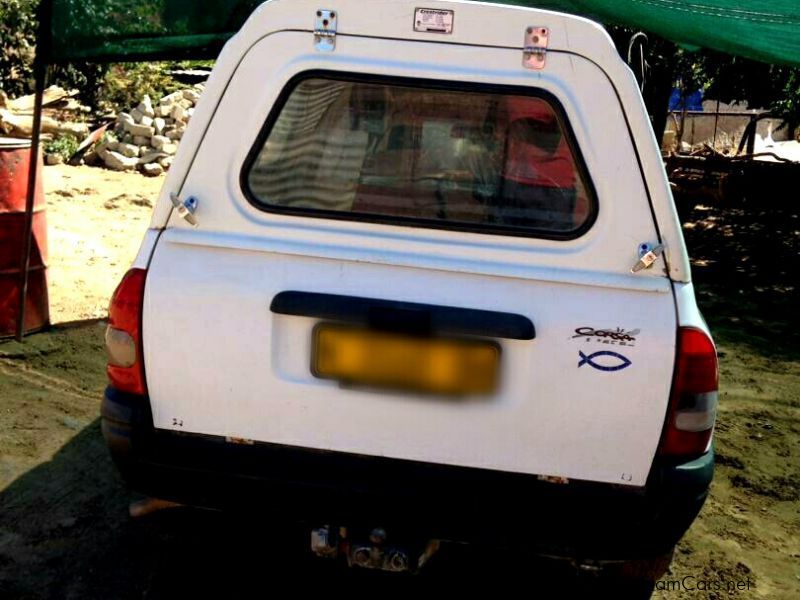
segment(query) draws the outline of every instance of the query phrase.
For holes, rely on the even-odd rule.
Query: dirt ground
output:
[[[8,341],[0,344],[0,598],[161,598],[192,595],[265,595],[285,584],[319,592],[341,588],[356,594],[385,589],[386,579],[332,570],[329,565],[309,561],[304,552],[306,540],[265,510],[264,521],[253,522],[234,515],[179,509],[132,522],[126,514],[129,496],[111,464],[99,432],[98,403],[105,384],[102,317],[113,288],[135,254],[162,180],[86,168],[54,167],[45,169],[51,246],[51,302],[55,329],[32,337],[23,345]],[[718,468],[709,501],[679,547],[667,580],[692,577],[695,584],[750,580],[752,589],[733,593],[656,591],[655,598],[800,598],[800,322],[796,315],[800,292],[800,221],[795,207],[778,209],[758,203],[721,209],[696,198],[684,203],[683,217],[701,306],[718,340],[721,364],[721,401],[717,432]],[[458,578],[440,578],[449,588],[489,582],[497,595],[514,581],[516,596],[550,598],[561,589],[558,573],[494,556],[488,567],[471,553],[456,568]],[[419,593],[421,584],[391,578],[391,589],[409,586],[409,593]]]
[[[165,177],[151,178],[136,174],[106,170],[83,166],[73,167],[59,165],[44,169],[44,182],[46,191],[49,245],[50,249],[49,290],[52,323],[60,323],[105,316],[111,294],[138,250],[143,234],[149,223],[152,208]]]

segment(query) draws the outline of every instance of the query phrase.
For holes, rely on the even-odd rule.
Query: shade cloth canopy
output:
[[[262,0],[42,0],[50,5],[50,16],[46,18],[44,33],[49,39],[47,62],[149,60],[179,58],[214,58],[226,40],[233,35]],[[609,24],[623,25],[653,33],[683,45],[703,47],[768,62],[800,66],[800,2],[796,0],[505,0],[507,4],[543,8],[585,16]]]

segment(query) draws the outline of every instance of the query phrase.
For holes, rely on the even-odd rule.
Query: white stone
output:
[[[172,108],[172,104],[167,104],[165,105],[159,105],[155,111],[157,116],[162,117],[168,117],[171,112]]]
[[[61,164],[65,161],[61,154],[54,153],[50,153],[45,155],[45,164],[49,166]]]
[[[176,102],[181,99],[182,99],[183,95],[181,91],[178,91],[161,98],[159,102],[160,105],[167,105],[172,104]]]
[[[135,123],[140,123],[142,118],[144,114],[136,108],[132,110],[130,114],[133,119]]]
[[[127,132],[134,136],[140,136],[149,138],[153,136],[155,132],[154,127],[137,124],[126,124],[125,126]]]
[[[188,89],[182,90],[183,98],[190,101],[194,104],[196,104],[200,97],[200,94],[196,90]]]
[[[160,151],[164,146],[171,143],[171,139],[165,136],[155,135],[151,139],[151,144],[155,149]]]
[[[138,158],[130,158],[116,152],[107,150],[103,150],[97,154],[99,154],[107,167],[113,170],[121,171],[134,170],[138,162]]]
[[[139,146],[132,144],[123,143],[118,145],[116,151],[126,157],[130,158],[139,157]]]
[[[156,117],[153,121],[153,126],[155,130],[155,135],[162,135],[166,126],[166,120],[160,117]]]
[[[135,121],[131,114],[123,112],[122,112],[118,114],[117,118],[117,122],[121,124],[128,123],[129,123],[133,124]]]
[[[140,122],[142,125],[150,127],[153,126],[154,119],[151,117],[144,115],[146,116],[143,116]]]
[[[132,137],[131,143],[137,146],[146,146],[150,144],[150,138],[145,136],[137,136]]]
[[[170,168],[173,162],[173,157],[169,156],[166,156],[159,159],[158,162],[162,167],[166,170]]]
[[[148,117],[153,118],[155,115],[151,100],[149,95],[145,95],[140,103],[137,108],[142,114]]]
[[[182,106],[180,104],[176,104],[171,111],[170,115],[175,121],[182,122],[186,120],[186,109]]]
[[[164,171],[164,168],[160,164],[156,162],[146,164],[142,165],[141,170],[144,175],[153,177],[161,175]]]

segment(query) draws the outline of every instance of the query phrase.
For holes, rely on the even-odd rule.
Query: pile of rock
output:
[[[203,84],[198,84],[191,88],[177,91],[160,99],[156,106],[146,94],[142,99],[139,105],[128,113],[119,113],[113,131],[109,131],[85,160],[86,164],[101,164],[111,169],[120,171],[139,170],[145,175],[156,176],[169,169],[195,107],[203,90]]]

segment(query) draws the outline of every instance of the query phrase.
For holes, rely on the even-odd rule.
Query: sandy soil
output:
[[[44,168],[44,182],[46,191],[49,245],[50,249],[49,290],[52,323],[59,323],[105,316],[110,296],[135,256],[149,222],[152,207],[163,184],[164,176],[151,178],[134,173],[123,173],[83,166],[73,167],[61,165]]]
[[[97,424],[98,403],[104,384],[103,322],[91,321],[61,326],[28,339],[24,345],[6,340],[0,347],[0,598],[166,598],[186,596],[263,595],[278,585],[342,587],[355,594],[398,587],[398,581],[334,573],[324,564],[307,562],[304,552],[306,538],[281,525],[280,515],[264,514],[262,521],[180,508],[132,522],[125,513],[130,498],[108,457]],[[701,306],[719,345],[721,368],[721,403],[717,431],[718,468],[709,501],[679,547],[666,581],[721,582],[751,581],[752,588],[730,594],[723,590],[656,591],[655,598],[749,598],[792,599],[800,597],[800,333],[796,312],[800,296],[800,224],[796,208],[776,210],[760,204],[720,208],[696,199],[688,204],[683,216]],[[162,181],[98,170],[62,167],[46,169],[52,249],[51,291],[56,322],[103,315],[111,291],[135,253],[150,210],[141,198],[153,199]],[[441,577],[452,595],[453,586],[491,583],[496,597],[515,583],[514,595],[536,598],[569,597],[558,574],[529,564],[515,565],[502,555],[495,563],[459,564],[456,577]]]

